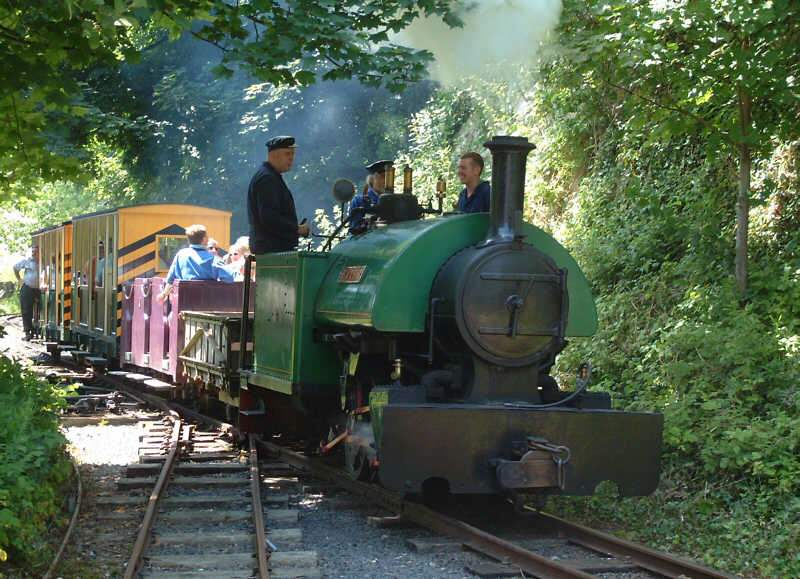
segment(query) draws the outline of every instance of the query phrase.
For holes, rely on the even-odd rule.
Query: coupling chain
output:
[[[537,437],[528,437],[528,446],[529,450],[539,450],[551,454],[557,468],[557,481],[558,487],[563,491],[565,487],[565,466],[569,461],[571,457],[571,452],[568,447],[561,445],[556,445],[543,438]]]

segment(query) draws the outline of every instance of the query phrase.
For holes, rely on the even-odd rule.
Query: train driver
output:
[[[309,225],[305,223],[298,224],[297,214],[293,197],[282,176],[290,170],[294,161],[296,144],[294,137],[281,136],[269,139],[266,144],[268,151],[267,159],[252,177],[248,189],[247,202],[251,249],[254,254],[290,251],[296,248],[300,236],[308,237],[310,230]]]
[[[491,188],[489,182],[481,180],[481,176],[484,166],[484,160],[478,152],[468,152],[461,155],[458,165],[458,178],[465,187],[460,193],[457,205],[457,211],[465,213],[490,212],[490,204]]]
[[[393,165],[393,162],[389,160],[380,160],[371,164],[366,167],[368,174],[362,195],[354,197],[350,205],[350,225],[349,230],[350,234],[356,234],[364,232],[367,225],[367,221],[365,215],[368,210],[376,206],[379,200],[379,196],[385,192],[385,177],[387,169]]]
[[[226,282],[234,282],[233,273],[227,270],[219,257],[208,250],[208,238],[206,226],[197,224],[185,228],[189,246],[178,251],[172,263],[167,276],[167,283],[164,289],[157,297],[160,303],[171,293],[173,281],[178,280],[216,280]]]

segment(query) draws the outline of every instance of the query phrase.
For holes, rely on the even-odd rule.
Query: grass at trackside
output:
[[[0,315],[15,314],[20,314],[20,307],[16,285],[14,289],[10,294],[4,294],[4,287],[7,282],[15,282],[15,278],[13,272],[13,267],[8,260],[3,260],[5,261],[0,268]]]
[[[20,314],[20,306],[18,297],[16,291],[11,295],[0,298],[0,315],[16,314]]]

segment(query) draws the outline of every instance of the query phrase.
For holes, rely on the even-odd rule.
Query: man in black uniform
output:
[[[307,237],[310,233],[308,224],[298,224],[294,201],[291,193],[284,181],[282,175],[290,170],[295,156],[295,138],[287,136],[273,138],[267,141],[268,157],[252,178],[248,190],[248,215],[250,226],[250,237],[251,251],[256,254],[291,251],[297,246],[299,236]]]

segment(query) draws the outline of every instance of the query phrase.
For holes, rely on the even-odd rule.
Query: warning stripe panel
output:
[[[164,228],[138,240],[131,243],[120,249],[118,254],[120,258],[122,258],[135,251],[152,243],[154,243],[157,235],[179,235],[185,233],[185,228],[177,224],[172,224]]]
[[[152,266],[152,263],[155,258],[155,251],[153,250],[132,261],[121,266],[119,278],[121,283],[138,276],[133,274],[138,270],[145,266]]]

